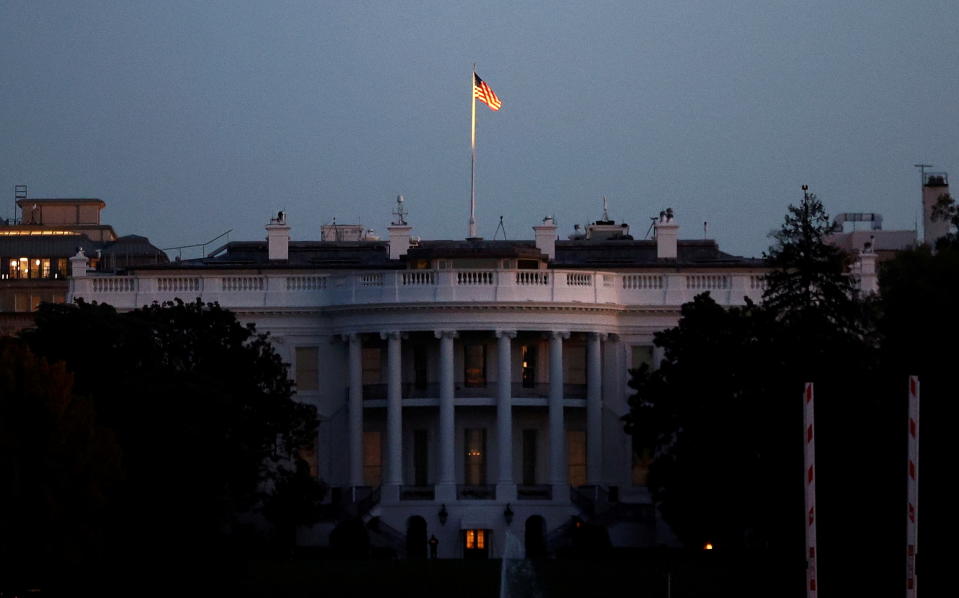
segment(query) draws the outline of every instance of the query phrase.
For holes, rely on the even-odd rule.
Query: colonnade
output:
[[[454,340],[459,334],[454,330],[437,330],[433,333],[439,341],[438,475],[436,482],[436,500],[451,501],[456,497],[455,453]],[[516,500],[516,484],[513,478],[512,342],[516,337],[516,330],[496,330],[498,375],[496,390],[496,444],[498,451],[497,501]],[[546,332],[549,340],[548,436],[549,440],[547,480],[553,487],[553,497],[565,500],[569,496],[561,490],[568,486],[565,448],[563,342],[571,336],[567,330]],[[396,493],[403,482],[403,454],[402,355],[404,334],[398,330],[379,334],[387,343],[386,453],[383,498]],[[591,332],[587,334],[586,426],[587,484],[600,484],[602,475],[602,371],[601,346],[606,334]],[[363,458],[363,410],[362,335],[348,334],[349,386],[349,480],[351,487],[364,485]]]

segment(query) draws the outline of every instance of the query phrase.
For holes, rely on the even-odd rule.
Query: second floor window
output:
[[[468,344],[464,346],[464,356],[465,360],[464,369],[464,385],[467,387],[477,387],[481,388],[486,386],[486,358],[485,345],[479,344]]]

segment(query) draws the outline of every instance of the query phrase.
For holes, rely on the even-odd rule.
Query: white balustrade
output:
[[[200,290],[200,278],[196,277],[162,277],[156,279],[156,288],[158,292],[195,292]]]
[[[247,277],[240,276],[236,277],[226,277],[222,278],[222,290],[226,292],[253,291],[260,291],[264,290],[264,277]]]
[[[726,275],[700,274],[691,274],[686,276],[687,289],[694,290],[721,290],[728,289],[730,285],[730,278]]]
[[[322,290],[327,288],[327,276],[292,276],[286,278],[286,289],[289,291],[299,291]]]
[[[521,270],[516,272],[516,277],[515,279],[516,285],[522,286],[545,285],[549,284],[550,277],[548,272],[544,271],[530,270]]]
[[[80,297],[126,308],[170,299],[172,294],[188,300],[200,296],[232,308],[260,305],[316,307],[363,304],[468,302],[565,302],[608,305],[679,306],[703,291],[713,291],[713,298],[722,305],[740,305],[745,297],[759,302],[766,284],[763,275],[758,273],[604,272],[573,270],[471,270],[346,271],[299,275],[282,273],[245,276],[160,276],[146,271],[142,275],[102,276],[71,280],[71,298]]]
[[[405,271],[401,273],[401,284],[404,286],[430,286],[435,284],[435,272],[422,270],[414,270],[412,271]]]
[[[656,290],[664,288],[664,276],[657,274],[621,274],[622,282],[622,288],[627,289],[639,289],[641,290],[652,289]]]
[[[464,286],[487,286],[494,284],[494,272],[490,271],[466,270],[457,271],[457,285]]]
[[[567,286],[592,286],[592,273],[574,272],[566,272],[566,282]]]
[[[133,293],[136,289],[136,279],[132,277],[114,277],[92,278],[93,293]]]
[[[383,273],[363,273],[359,275],[359,287],[383,287]]]

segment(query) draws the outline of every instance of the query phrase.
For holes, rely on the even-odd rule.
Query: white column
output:
[[[349,482],[351,486],[359,486],[364,484],[363,465],[363,409],[362,376],[362,340],[359,334],[350,334],[348,338],[349,352],[349,404],[348,408],[349,418]]]
[[[562,344],[564,339],[569,338],[569,332],[550,332],[549,367],[549,379],[550,387],[548,403],[549,437],[549,468],[548,475],[549,481],[553,486],[553,499],[563,501],[568,500],[567,493],[563,491],[568,485],[568,477],[565,466],[566,461],[564,452],[566,445],[565,438],[563,405],[564,395],[563,349]]]
[[[439,477],[435,495],[437,501],[449,501],[455,499],[455,417],[454,394],[454,340],[457,332],[445,330],[433,332],[440,341],[440,367],[439,390],[440,396],[438,429],[439,445]]]
[[[602,371],[601,356],[601,343],[605,335],[597,333],[588,333],[587,354],[587,483],[593,485],[600,484],[602,476]]]
[[[511,501],[515,500],[516,489],[513,480],[511,388],[512,377],[511,360],[511,339],[516,337],[515,331],[497,331],[498,365],[497,410],[498,480],[496,494],[498,501]]]
[[[381,333],[388,341],[387,438],[387,461],[385,485],[398,486],[403,483],[402,466],[402,406],[401,383],[401,334],[397,332]]]

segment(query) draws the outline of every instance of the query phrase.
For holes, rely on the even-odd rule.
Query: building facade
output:
[[[75,272],[69,298],[105,302],[124,310],[173,299],[215,301],[267,332],[290,365],[299,400],[316,405],[322,422],[310,460],[316,474],[333,486],[332,501],[342,507],[342,516],[362,516],[375,542],[411,556],[426,554],[426,538],[436,536],[440,558],[500,556],[511,534],[532,554],[560,550],[578,522],[589,521],[607,528],[613,546],[657,546],[673,540],[655,514],[645,484],[646,457],[635,454],[620,418],[628,411],[629,369],[660,360],[652,335],[677,323],[681,305],[707,290],[720,305],[734,306],[762,299],[764,267],[761,261],[724,254],[712,240],[678,241],[678,226],[669,211],[655,225],[655,240],[633,240],[625,226],[605,218],[561,241],[550,218],[534,228],[533,241],[421,241],[401,213],[389,228],[389,239],[291,242],[286,217],[281,213],[267,225],[267,241],[230,243],[205,258],[164,265],[132,267],[117,274]],[[300,542],[324,544],[335,521],[302,532]]]

